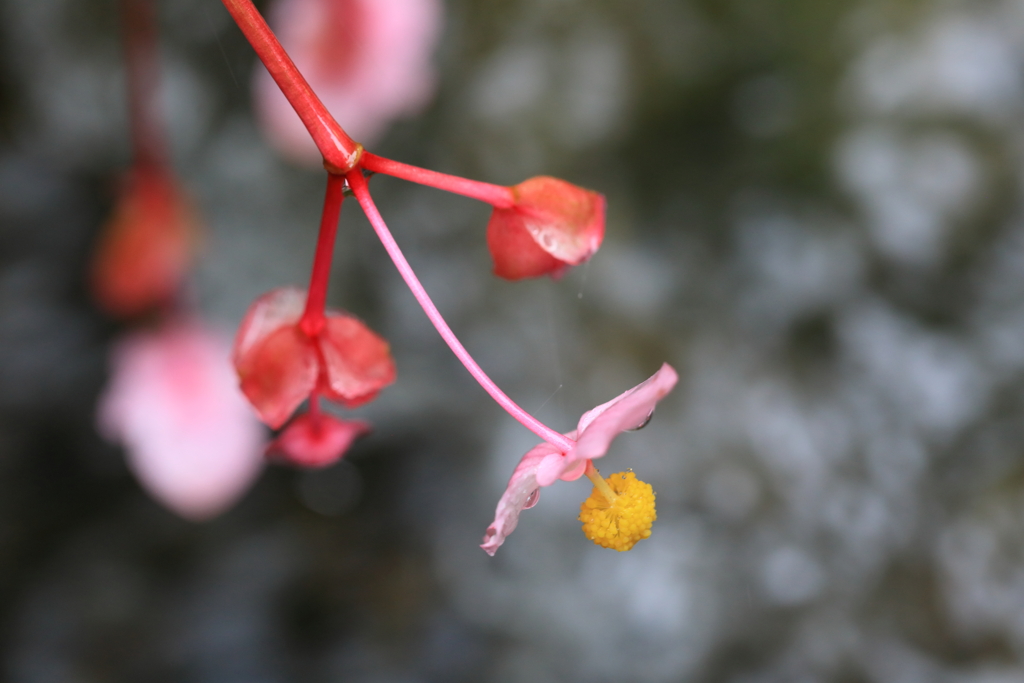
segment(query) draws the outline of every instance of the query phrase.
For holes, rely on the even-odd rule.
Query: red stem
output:
[[[362,146],[352,140],[323,105],[285,51],[263,18],[250,0],[221,0],[285,96],[298,114],[324,158],[324,165],[331,173],[346,173],[357,165],[362,153]]]
[[[343,202],[344,176],[329,173],[318,239],[313,264],[305,309],[299,323],[301,329],[309,336],[314,336],[320,332],[325,322],[325,310],[327,291],[341,207]]]
[[[136,164],[147,166],[166,166],[167,155],[161,132],[162,128],[158,111],[158,93],[159,77],[156,20],[156,13],[152,0],[121,0],[120,5],[126,69],[126,85],[132,146]]]
[[[496,208],[511,208],[515,203],[515,196],[512,188],[467,179],[413,166],[378,156],[368,152],[364,152],[358,165],[368,170],[404,179],[413,182],[473,198],[490,204]]]

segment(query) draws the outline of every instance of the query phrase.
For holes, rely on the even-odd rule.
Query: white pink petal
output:
[[[264,432],[238,387],[236,379],[228,360],[229,342],[204,328],[198,321],[178,321],[153,330],[132,333],[114,347],[111,357],[111,379],[99,402],[98,425],[105,437],[124,444],[129,465],[142,485],[155,499],[184,518],[199,520],[213,517],[228,508],[245,492],[262,468]]]

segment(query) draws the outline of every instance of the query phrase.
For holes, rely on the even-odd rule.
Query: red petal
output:
[[[306,399],[315,386],[319,368],[316,351],[311,341],[294,325],[284,325],[249,347],[241,354],[236,354],[235,364],[240,380],[241,389],[264,422],[271,427],[276,429],[286,422],[302,401]]]
[[[138,168],[127,177],[125,188],[103,233],[91,268],[91,286],[95,299],[103,309],[116,316],[129,317],[165,303],[175,295],[185,275],[194,242],[195,222],[186,200],[170,176],[161,171],[149,168]]]
[[[605,220],[605,203],[602,195],[551,177],[541,176],[527,180],[512,188],[516,197],[516,203],[511,209],[496,209],[492,215],[488,230],[488,243],[495,262],[495,273],[508,279],[517,279],[547,274],[557,275],[563,265],[577,265],[588,259],[599,247],[603,239]]]
[[[364,421],[346,421],[322,413],[315,417],[305,413],[295,418],[268,448],[267,453],[269,457],[277,456],[289,463],[304,467],[324,467],[340,459],[350,447],[354,440],[370,431],[370,424]]]
[[[551,255],[540,247],[525,227],[523,217],[514,209],[497,209],[493,211],[487,230],[487,242],[494,264],[494,275],[510,280],[514,280],[554,273],[565,266],[564,262]]]
[[[306,298],[306,291],[293,287],[282,287],[266,293],[253,302],[239,327],[233,347],[233,360],[237,366],[239,359],[249,353],[252,348],[261,343],[269,336],[284,326],[294,325],[299,321],[304,309]]]
[[[396,380],[396,370],[387,342],[354,317],[343,313],[329,312],[325,326],[318,339],[325,366],[321,388],[328,399],[341,402],[348,407],[354,407],[372,400],[380,389]]]

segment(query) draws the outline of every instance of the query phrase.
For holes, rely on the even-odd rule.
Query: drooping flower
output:
[[[648,422],[658,401],[670,392],[678,380],[677,372],[669,364],[663,364],[655,374],[642,383],[611,400],[590,410],[582,416],[575,431],[565,435],[576,443],[566,452],[549,443],[542,443],[527,452],[515,469],[497,506],[493,523],[487,529],[481,547],[492,556],[517,525],[521,511],[535,505],[539,497],[540,487],[548,486],[558,480],[573,481],[582,476],[590,461],[604,456],[615,437],[624,431],[639,429]]]
[[[105,227],[92,263],[90,278],[91,289],[98,304],[109,313],[121,317],[131,317],[167,303],[177,294],[188,268],[195,241],[196,221],[188,202],[170,173],[153,164],[138,164],[125,178],[113,215]]]
[[[273,8],[269,20],[282,44],[327,109],[353,139],[371,145],[393,120],[419,111],[433,93],[436,76],[430,61],[432,51],[440,35],[444,7],[439,0],[281,0]],[[296,113],[265,70],[257,71],[255,87],[257,110],[271,141],[279,150],[298,162],[319,164],[322,158]]]
[[[339,460],[357,438],[369,432],[371,428],[369,423],[361,420],[344,420],[319,412],[313,413],[304,413],[294,418],[274,441],[267,448],[268,457],[302,467],[313,468],[325,467]]]
[[[552,177],[538,176],[511,187],[516,202],[510,207],[493,209],[487,231],[487,241],[494,264],[494,273],[502,278],[514,280],[545,275],[560,276],[568,267],[581,264],[597,251],[603,240],[605,225],[605,200],[603,195]]]
[[[171,321],[156,329],[130,333],[111,351],[112,376],[99,404],[98,425],[105,437],[124,444],[131,469],[147,491],[158,501],[183,517],[196,520],[211,518],[226,509],[247,489],[262,467],[264,431],[246,402],[226,361],[228,342],[204,328],[199,321]]]
[[[280,428],[304,400],[314,392],[351,408],[372,400],[382,388],[394,381],[397,372],[387,342],[354,317],[346,313],[328,310],[320,330],[305,331],[300,323],[306,300],[305,290],[286,286],[269,292],[254,302],[239,327],[233,351],[233,361],[239,377],[242,391],[265,423],[275,429]]]

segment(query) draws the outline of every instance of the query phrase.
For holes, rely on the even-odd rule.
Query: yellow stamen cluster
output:
[[[652,523],[656,520],[655,495],[651,485],[637,479],[633,471],[614,474],[604,480],[614,496],[612,500],[600,490],[603,486],[595,485],[590,497],[581,504],[579,520],[583,522],[582,530],[595,544],[620,551],[630,550],[636,542],[650,536]],[[595,481],[600,481],[599,474]]]

